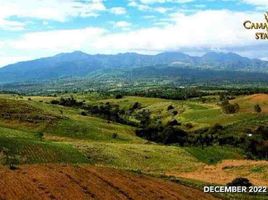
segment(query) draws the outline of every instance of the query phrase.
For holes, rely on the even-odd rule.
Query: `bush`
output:
[[[223,130],[225,128],[223,126],[217,123],[209,129],[209,133],[211,134],[215,134],[216,133],[219,131]]]
[[[37,138],[40,138],[38,139],[43,140],[44,134],[43,132],[39,132],[36,134]]]
[[[167,109],[168,111],[174,109],[174,106],[170,105],[167,107]]]
[[[113,133],[112,136],[113,140],[114,139],[118,138],[118,134],[117,133]]]
[[[83,105],[85,103],[81,102],[80,102],[73,98],[75,97],[71,96],[70,98],[65,98],[61,97],[59,102],[59,106],[60,105],[68,107],[79,107]]]
[[[161,143],[168,144],[179,143],[182,147],[185,143],[187,138],[186,139],[187,134],[186,132],[180,129],[169,126],[168,126],[159,134],[159,138]]]
[[[168,125],[171,126],[181,125],[181,123],[174,119],[174,120],[168,122]]]
[[[53,104],[57,104],[61,103],[57,100],[53,99],[53,101],[52,99],[50,103]]]
[[[118,94],[114,97],[117,99],[120,99],[124,97],[120,94]]]
[[[178,111],[175,110],[171,113],[175,116],[178,114]]]
[[[253,185],[252,184],[247,178],[239,177],[237,178],[235,178],[232,182],[228,183],[227,182],[227,186],[244,186],[248,187]]]
[[[186,123],[185,126],[188,130],[189,129],[193,128],[193,124],[191,123]]]
[[[238,112],[240,108],[238,104],[237,103],[233,104],[230,104],[228,100],[227,100],[225,101],[221,104],[221,105],[223,112],[227,114],[233,114]]]
[[[84,111],[82,111],[81,114],[83,116],[87,116],[87,113]]]
[[[255,112],[258,113],[262,112],[262,110],[259,104],[256,104],[254,107]]]
[[[9,149],[3,147],[2,150],[1,150],[5,157],[5,161],[4,164],[9,166],[9,169],[14,170],[18,168],[17,165],[19,165],[20,161],[19,163],[19,155],[15,154],[14,152]]]
[[[136,109],[140,109],[141,108],[141,104],[139,102],[135,102],[132,107],[131,109],[135,110]]]

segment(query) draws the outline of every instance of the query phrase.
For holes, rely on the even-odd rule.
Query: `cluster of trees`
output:
[[[183,88],[169,87],[160,87],[159,85],[159,87],[146,90],[146,89],[139,90],[119,91],[115,92],[114,96],[117,98],[121,96],[126,95],[146,97],[161,98],[165,99],[184,100],[191,98],[199,97],[209,95],[209,91],[207,91],[207,92],[194,87]]]
[[[225,101],[222,101],[220,105],[221,105],[223,112],[227,114],[233,114],[238,112],[240,108],[238,104],[237,103],[233,104],[232,104],[227,100],[223,100]]]
[[[165,144],[180,144],[178,145],[183,146],[186,144],[187,140],[187,133],[181,129],[177,127],[171,125],[165,126],[149,125],[149,126],[139,129],[136,131],[136,135],[138,136],[146,139],[152,141]]]
[[[82,107],[86,110],[87,114],[91,114],[108,120],[109,121],[113,121],[124,124],[128,124],[128,122],[123,117],[126,113],[124,109],[120,109],[118,105],[113,105],[108,102],[107,103],[99,105],[86,105]]]
[[[167,123],[167,125],[163,125],[160,123],[154,123],[149,116],[143,118],[147,122],[142,124],[144,125],[136,131],[136,135],[145,139],[159,143],[168,144],[177,144],[181,146],[202,146],[203,149],[205,146],[220,145],[220,146],[229,145],[244,149],[248,158],[268,159],[268,127],[261,126],[252,132],[252,138],[246,135],[235,135],[227,134],[225,128],[219,124],[215,124],[215,125],[209,128],[205,128],[201,129],[191,132],[187,132],[180,128],[180,123],[178,122]]]
[[[214,95],[222,95],[227,96],[227,95],[231,96],[248,95],[257,94],[259,93],[264,94],[262,93],[268,94],[268,88],[266,87],[253,87],[255,86],[249,87],[227,87],[229,86],[223,87],[211,87],[206,86],[200,87],[200,88],[206,91],[211,91],[211,94]]]
[[[55,99],[51,101],[51,104],[56,104],[69,107],[80,107],[84,105],[84,102],[78,101],[72,96],[66,98],[62,97],[61,96],[60,100],[57,100]]]

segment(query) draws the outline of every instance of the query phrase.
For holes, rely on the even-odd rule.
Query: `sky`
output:
[[[128,52],[134,52],[146,54],[155,54],[168,51],[179,51],[195,55],[200,55],[209,51],[234,52],[244,56],[268,60],[268,40],[255,40],[255,30],[246,30],[243,26],[243,22],[247,20],[259,22],[264,22],[264,14],[268,9],[268,0],[262,0],[7,0],[0,0],[0,66],[21,61],[50,56],[60,53],[79,50],[91,54],[112,54]]]

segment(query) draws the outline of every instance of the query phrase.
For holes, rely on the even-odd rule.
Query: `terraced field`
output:
[[[126,200],[134,199],[141,200],[145,199],[152,200],[159,199],[182,200],[196,199],[205,200],[215,200],[219,199],[212,196],[213,195],[206,194],[198,190],[179,184],[173,183],[159,179],[127,172],[106,168],[98,168],[90,166],[83,166],[55,165],[39,165],[23,166],[18,170],[14,171],[10,171],[5,168],[0,167],[0,190],[1,188],[0,198],[9,200],[16,199],[42,200],[47,199],[57,199],[61,200],[68,199],[78,200],[89,199],[97,199]]]

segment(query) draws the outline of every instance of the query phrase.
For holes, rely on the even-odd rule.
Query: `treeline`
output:
[[[142,88],[138,89],[122,89],[114,91],[106,92],[108,91],[98,91],[104,96],[114,96],[114,97],[118,95],[125,96],[135,96],[146,97],[159,98],[177,100],[185,100],[193,98],[202,97],[210,95],[214,95],[221,96],[230,97],[230,99],[235,96],[242,95],[248,95],[262,93],[268,94],[268,88],[251,87],[241,88],[218,87],[208,87],[202,86],[179,88],[175,86],[158,86],[158,87],[147,89]]]
[[[190,98],[200,97],[204,96],[209,95],[209,92],[203,91],[200,90],[200,89],[193,87],[186,88],[166,87],[160,88],[144,89],[140,90],[122,91],[118,91],[110,93],[111,94],[114,96],[119,95],[119,94],[123,96],[137,96],[144,97],[159,98],[177,100],[186,100]]]
[[[160,125],[151,125],[141,128],[136,131],[136,135],[145,139],[159,143],[168,144],[177,144],[181,146],[200,146],[203,148],[207,146],[211,146],[215,145],[224,146],[228,145],[240,148],[244,150],[248,158],[253,159],[268,159],[268,127],[263,126],[259,127],[255,130],[240,136],[236,135],[231,135],[226,132],[224,127],[218,124],[216,124],[209,128],[205,128],[195,131],[191,132],[187,132],[183,130],[183,129],[176,125],[167,124],[166,126]]]
[[[122,109],[120,109],[119,105],[108,103],[110,102],[102,103],[98,104],[100,105],[89,105],[82,101],[78,101],[72,96],[64,98],[62,96],[59,100],[55,99],[50,102],[51,104],[55,104],[64,106],[69,107],[74,107],[82,109],[81,115],[91,115],[99,117],[105,119],[109,121],[113,121],[118,123],[125,124],[133,126],[139,126],[139,124],[129,120],[128,119],[133,113],[134,111],[141,108],[141,104],[137,102],[132,105],[128,110]]]

